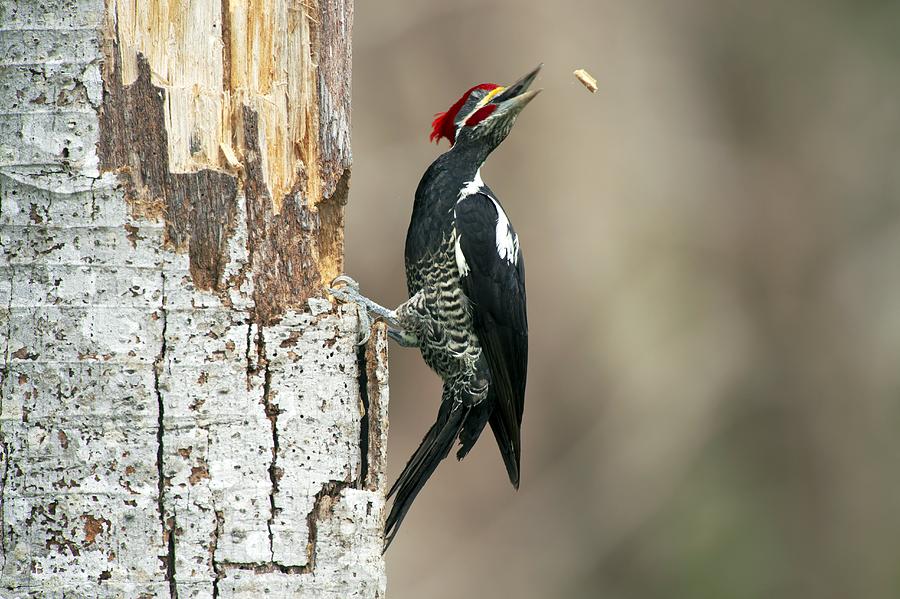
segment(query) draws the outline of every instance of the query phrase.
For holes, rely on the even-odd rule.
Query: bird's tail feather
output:
[[[472,407],[470,414],[466,418],[464,425],[459,436],[460,444],[460,448],[456,454],[457,460],[462,460],[474,446],[486,425],[493,410],[494,400],[490,394],[486,399]]]
[[[518,433],[517,429],[510,431],[500,410],[496,409],[497,403],[496,396],[491,392],[486,400],[474,406],[466,419],[459,437],[460,447],[456,455],[458,460],[464,459],[477,441],[485,426],[489,421],[493,431],[511,482],[516,489],[519,485],[520,468],[519,455],[515,448],[519,440],[512,437]]]
[[[489,422],[493,431],[511,482],[515,489],[519,489],[520,471],[520,453],[515,449],[519,446],[518,431],[517,427],[511,430],[503,416],[498,409],[490,414]]]
[[[447,457],[453,444],[461,432],[470,408],[458,401],[444,400],[441,405],[436,422],[428,431],[419,447],[410,459],[403,471],[388,493],[388,499],[396,493],[396,497],[386,521],[385,530],[386,537],[385,551],[393,540],[414,499],[442,460]]]

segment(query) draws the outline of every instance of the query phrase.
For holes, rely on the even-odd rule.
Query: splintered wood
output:
[[[596,93],[598,87],[596,78],[595,78],[584,69],[576,69],[573,73],[576,78],[592,93]]]
[[[286,195],[298,192],[311,208],[332,195],[350,156],[349,143],[350,120],[349,103],[349,52],[343,52],[350,34],[350,13],[343,0],[327,3],[286,0],[255,0],[251,2],[205,0],[193,2],[150,2],[146,11],[142,2],[108,2],[106,27],[110,34],[103,63],[108,72],[117,66],[117,76],[125,88],[137,81],[140,55],[148,64],[152,85],[165,93],[163,108],[166,131],[166,166],[171,173],[193,173],[208,169],[234,172],[233,156],[242,156],[251,144],[260,155],[260,178],[277,215]],[[244,143],[244,108],[252,109],[258,121],[257,139]],[[91,0],[73,0],[74,5],[88,4]],[[328,69],[317,68],[327,57]],[[235,150],[232,156],[221,144]]]

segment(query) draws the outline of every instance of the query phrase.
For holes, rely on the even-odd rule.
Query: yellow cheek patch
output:
[[[487,104],[492,98],[501,93],[507,88],[501,86],[493,89],[478,103],[477,107],[481,107]]]

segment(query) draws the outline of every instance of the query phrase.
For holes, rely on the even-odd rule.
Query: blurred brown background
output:
[[[354,169],[347,228],[347,268],[368,295],[392,306],[404,301],[403,243],[415,187],[426,166],[448,146],[428,145],[430,120],[475,82],[509,83],[543,60],[542,94],[524,111],[511,135],[482,171],[520,232],[528,268],[531,349],[521,491],[513,493],[489,432],[463,464],[447,460],[417,500],[388,556],[390,599],[511,598],[900,598],[900,27],[900,2],[576,1],[357,1],[354,31]],[[440,384],[415,351],[392,346],[390,472],[394,479],[436,415]],[[583,66],[599,78],[600,92],[590,95],[570,73]]]

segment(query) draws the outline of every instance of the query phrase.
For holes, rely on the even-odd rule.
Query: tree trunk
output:
[[[381,554],[387,397],[385,334],[380,327],[364,349],[355,348],[357,315],[323,300],[323,286],[342,270],[343,212],[350,178],[350,0],[162,0],[146,3],[92,0],[5,1],[0,8],[0,339],[4,360],[0,409],[1,593],[4,597],[383,597],[385,580]]]

